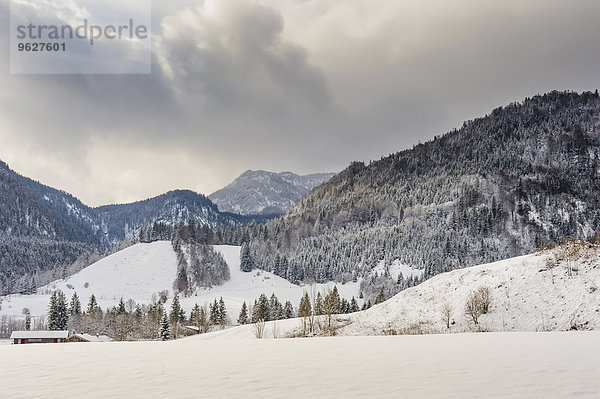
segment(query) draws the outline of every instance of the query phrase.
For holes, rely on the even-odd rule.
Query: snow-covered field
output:
[[[0,347],[0,399],[37,398],[255,398],[506,398],[596,398],[600,396],[600,344],[600,332],[573,332],[569,333],[501,333],[379,337],[348,337],[238,341],[203,340],[194,337],[168,342],[15,345]]]
[[[23,317],[22,308],[29,308],[33,316],[46,316],[51,292],[56,289],[63,291],[69,300],[73,292],[77,292],[83,307],[87,305],[90,296],[94,294],[99,304],[103,308],[116,305],[121,297],[126,301],[131,298],[137,303],[149,303],[157,299],[159,291],[168,290],[170,298],[173,294],[173,285],[176,275],[176,256],[170,242],[164,241],[145,244],[137,244],[109,256],[93,264],[67,279],[57,281],[38,289],[38,295],[13,295],[2,297],[0,315],[10,315]],[[222,253],[230,269],[231,279],[220,286],[199,291],[196,295],[185,298],[180,298],[182,306],[188,313],[197,302],[201,306],[223,297],[231,320],[236,320],[243,301],[251,303],[262,294],[269,296],[274,292],[282,303],[289,300],[296,308],[304,292],[314,290],[324,292],[334,284],[317,284],[313,286],[297,286],[269,272],[257,270],[247,273],[241,271],[239,257],[240,247],[221,245],[214,248]],[[337,286],[341,296],[349,299],[354,295],[358,300],[359,282]],[[170,300],[165,306],[170,307]]]

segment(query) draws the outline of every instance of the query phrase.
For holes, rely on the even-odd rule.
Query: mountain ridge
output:
[[[0,283],[0,294],[15,292],[28,292],[35,289],[36,285],[46,283],[48,273],[54,270],[63,275],[67,267],[78,260],[85,263],[92,253],[103,253],[109,248],[119,245],[125,238],[133,240],[141,228],[155,222],[163,222],[169,224],[186,223],[191,220],[200,225],[206,224],[214,228],[224,226],[234,227],[254,221],[263,222],[269,218],[259,215],[244,216],[226,212],[220,212],[215,204],[205,196],[189,190],[173,190],[161,195],[144,200],[126,204],[107,205],[93,208],[86,205],[74,196],[64,191],[56,189],[21,175],[14,171],[5,163],[0,160],[0,201],[3,205],[0,209]]]
[[[383,259],[387,266],[397,259],[402,263],[424,271],[425,279],[441,272],[531,253],[544,242],[556,243],[569,236],[585,238],[594,235],[600,228],[600,99],[597,92],[576,93],[555,91],[496,109],[486,116],[464,123],[463,127],[427,142],[385,157],[368,165],[356,162],[297,202],[284,216],[269,223],[267,235],[253,237],[251,245],[256,257],[255,261],[263,268],[287,276],[291,281],[334,280],[342,282],[366,276]],[[364,294],[373,298],[382,287],[388,297],[407,285],[380,275],[364,285]],[[284,259],[287,266],[283,271],[278,260]]]
[[[209,195],[210,199],[217,204],[220,210],[245,215],[255,214],[270,215],[277,215],[285,213],[291,206],[315,187],[332,177],[333,173],[319,173],[304,175],[300,175],[287,171],[278,173],[261,170],[247,170],[225,187]]]

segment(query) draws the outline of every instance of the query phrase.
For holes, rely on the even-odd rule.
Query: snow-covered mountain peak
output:
[[[290,172],[275,173],[262,170],[247,170],[226,187],[208,196],[224,212],[232,212],[245,215],[260,214],[283,214],[297,201],[318,185],[331,178],[333,174],[326,173],[305,175],[303,176]]]

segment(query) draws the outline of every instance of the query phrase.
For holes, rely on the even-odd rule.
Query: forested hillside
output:
[[[465,123],[462,128],[407,150],[390,155],[368,165],[355,163],[301,200],[283,217],[269,223],[266,229],[253,237],[251,244],[254,261],[258,266],[294,281],[346,281],[365,276],[363,287],[365,295],[374,296],[382,286],[388,296],[407,285],[406,281],[394,281],[387,272],[377,275],[370,272],[382,259],[388,267],[394,260],[424,270],[424,278],[446,271],[533,252],[540,244],[557,242],[569,236],[590,237],[600,228],[600,97],[596,93],[551,92],[494,110],[490,115]]]
[[[265,217],[243,216],[221,212],[207,197],[188,190],[175,190],[157,197],[129,204],[104,206],[97,208],[88,207],[73,196],[22,176],[11,170],[6,163],[0,162],[0,257],[0,295],[15,292],[32,292],[39,286],[86,266],[103,254],[122,243],[126,239],[133,240],[144,226],[157,222],[173,225],[178,223],[192,221],[198,224],[214,227],[223,226],[235,227],[256,219],[264,221]]]

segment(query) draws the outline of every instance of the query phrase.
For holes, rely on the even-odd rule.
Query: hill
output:
[[[93,293],[102,309],[117,305],[122,297],[125,301],[132,299],[137,304],[150,304],[159,300],[163,291],[169,299],[165,305],[169,309],[174,292],[173,285],[177,275],[177,256],[170,241],[159,241],[157,242],[136,244],[108,256],[67,278],[58,280],[37,289],[37,293],[28,295],[16,294],[0,297],[0,315],[23,317],[23,308],[28,308],[34,317],[46,317],[51,291],[60,290],[69,298],[76,291],[84,308]],[[230,278],[222,284],[206,288],[199,288],[180,299],[181,305],[188,314],[196,303],[202,306],[223,296],[232,322],[236,319],[243,301],[250,304],[262,294],[269,296],[274,293],[282,301],[290,301],[296,308],[304,291],[314,288],[295,285],[271,273],[258,270],[246,273],[240,270],[240,246],[214,246],[223,256],[229,268]],[[358,296],[358,283],[337,286],[342,296],[349,299],[353,296]],[[327,284],[314,285],[315,290],[325,290]]]
[[[208,196],[218,206],[221,211],[230,212],[245,215],[281,215],[287,211],[301,198],[310,192],[313,188],[330,179],[334,174],[329,173],[313,174],[301,176],[290,172],[275,173],[260,170],[256,171],[248,170],[241,175],[226,187]]]
[[[70,265],[77,261],[84,267],[108,249],[120,244],[126,238],[130,240],[137,235],[141,228],[155,222],[162,222],[172,225],[193,221],[199,225],[207,225],[214,228],[224,226],[236,227],[253,221],[264,222],[269,218],[258,216],[243,216],[219,211],[216,205],[203,195],[187,190],[175,190],[153,198],[128,204],[110,205],[93,208],[87,206],[73,196],[22,176],[10,169],[7,164],[0,162],[0,201],[3,205],[0,209],[0,295],[15,292],[28,293],[56,278],[64,275]]]
[[[314,334],[321,335],[407,335],[461,333],[478,331],[499,332],[534,332],[584,330],[600,330],[600,246],[575,240],[554,249],[482,265],[475,266],[440,274],[414,287],[408,288],[382,303],[363,311],[347,315],[334,316],[331,330],[325,327],[327,323],[326,316],[316,316]],[[275,324],[279,337],[303,335],[301,318],[266,323],[264,338],[272,338]],[[489,308],[485,314],[479,314],[477,324],[465,309],[470,296],[482,287],[489,289]],[[255,326],[249,325],[203,335],[200,339],[255,339]],[[449,309],[445,315],[444,308]]]
[[[422,270],[424,279],[446,271],[531,253],[544,243],[556,243],[569,236],[584,238],[593,236],[600,228],[600,101],[598,93],[551,92],[500,108],[481,118],[465,123],[463,127],[407,150],[390,155],[368,165],[355,163],[299,201],[286,215],[268,224],[268,234],[254,236],[251,246],[260,267],[295,281],[350,281],[364,277],[363,289],[365,297],[374,298],[382,286],[387,297],[411,285],[385,276],[366,278],[383,259],[387,267],[395,261]],[[276,267],[284,258],[287,268]]]

